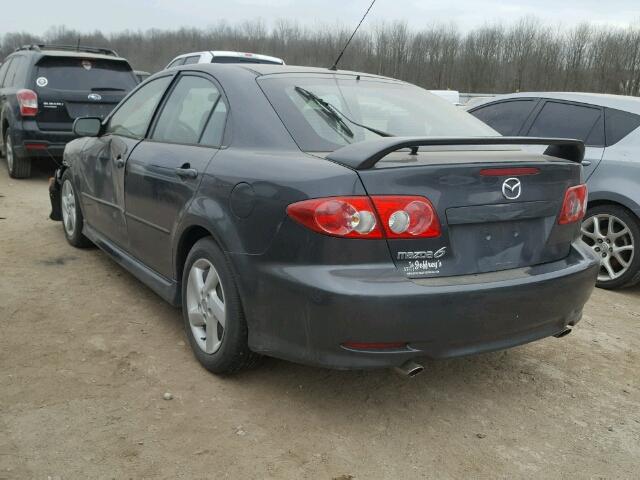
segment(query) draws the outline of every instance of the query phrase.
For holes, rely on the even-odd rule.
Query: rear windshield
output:
[[[413,85],[394,81],[359,79],[355,76],[322,75],[301,77],[273,75],[259,79],[259,83],[296,142],[303,151],[325,152],[334,150],[348,144],[378,138],[381,133],[396,136],[453,137],[495,136],[499,134],[476,118],[441,98]]]
[[[216,56],[212,58],[211,63],[242,63],[265,64],[276,64],[281,65],[283,62],[261,59],[253,57],[229,56]]]
[[[128,92],[137,85],[136,79],[129,65],[125,62],[100,59],[89,59],[57,57],[46,57],[38,63],[36,78],[36,87],[63,90],[96,91],[121,91]]]

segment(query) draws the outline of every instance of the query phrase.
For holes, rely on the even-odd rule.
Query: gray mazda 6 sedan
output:
[[[502,137],[477,119],[421,88],[393,79],[361,73],[294,66],[194,64],[160,72],[142,83],[105,119],[81,118],[73,126],[80,138],[66,145],[63,164],[51,186],[52,218],[62,220],[66,239],[75,246],[97,245],[171,304],[182,308],[186,333],[198,361],[213,373],[231,373],[254,364],[261,354],[331,368],[397,367],[410,376],[420,371],[418,357],[445,358],[507,348],[549,336],[563,336],[580,320],[583,307],[594,287],[600,261],[579,238],[587,195],[582,172],[583,142],[567,139]],[[522,144],[544,145],[545,154],[523,152]]]
[[[585,144],[584,173],[589,192],[588,209],[583,223],[582,238],[600,258],[601,266],[597,283],[599,287],[611,289],[629,287],[640,282],[640,255],[637,251],[640,240],[640,97],[588,93],[550,92],[533,92],[497,96],[469,109],[471,113],[504,135],[567,137],[582,140]],[[526,147],[534,150],[540,147]]]

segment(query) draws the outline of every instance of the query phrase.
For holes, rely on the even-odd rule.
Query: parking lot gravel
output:
[[[390,371],[329,371],[268,359],[260,367],[232,378],[216,377],[203,370],[193,357],[183,333],[181,315],[97,249],[77,250],[66,244],[60,224],[48,220],[47,170],[39,169],[31,180],[10,180],[3,161],[0,166],[0,479],[249,478],[305,479],[532,478],[638,478],[640,474],[640,288],[614,292],[596,289],[575,332],[561,339],[550,338],[512,350],[447,361],[425,361],[425,373],[407,381]]]

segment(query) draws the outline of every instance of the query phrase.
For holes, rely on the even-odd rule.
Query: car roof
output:
[[[179,58],[183,58],[188,57],[206,54],[210,54],[214,57],[220,56],[225,57],[253,58],[267,61],[280,62],[284,63],[283,59],[276,57],[260,54],[248,52],[230,51],[209,50],[207,51],[191,52],[179,55],[174,58],[172,62]]]
[[[17,55],[22,55],[29,54],[37,56],[38,58],[45,57],[62,57],[69,58],[92,59],[100,59],[113,61],[128,62],[125,58],[117,56],[86,52],[78,52],[59,50],[47,50],[49,49],[41,51],[33,50],[20,50],[12,53],[7,58]]]
[[[472,109],[494,102],[501,100],[516,98],[547,98],[588,104],[616,109],[640,115],[640,97],[597,93],[573,92],[522,92],[519,93],[500,95],[487,99],[487,101],[473,105]]]

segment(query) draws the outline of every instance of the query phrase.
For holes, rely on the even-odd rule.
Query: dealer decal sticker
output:
[[[445,256],[447,252],[447,248],[446,246],[434,251],[402,251],[397,253],[398,260],[409,260],[407,264],[403,267],[403,270],[407,276],[420,276],[434,274],[438,274],[443,264],[441,258]]]
[[[44,87],[48,85],[48,79],[45,77],[38,77],[36,80],[36,85],[40,87]]]

